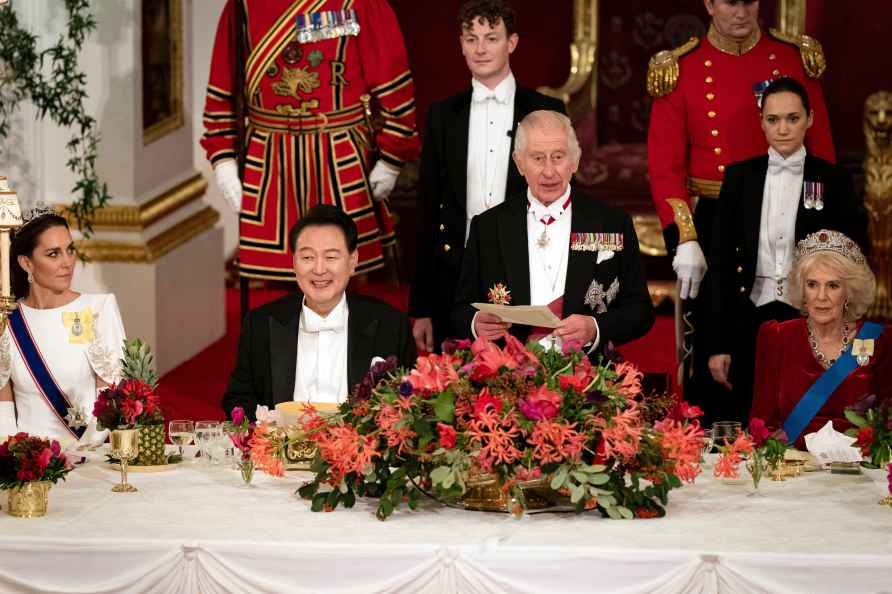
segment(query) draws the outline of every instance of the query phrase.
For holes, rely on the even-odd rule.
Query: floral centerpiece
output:
[[[787,448],[787,437],[783,430],[770,431],[762,419],[753,417],[750,422],[746,431],[740,433],[734,442],[719,446],[720,454],[714,468],[714,476],[719,477],[733,479],[739,478],[739,468],[741,463],[746,461],[746,466],[750,473],[754,487],[758,488],[762,477],[766,471],[776,472],[779,480],[781,467]]]
[[[160,399],[156,391],[158,379],[155,369],[153,353],[148,345],[137,338],[124,342],[123,357],[121,364],[123,379],[118,383],[107,387],[98,394],[93,413],[100,429],[118,430],[139,429],[139,452],[134,464],[144,466],[162,465],[174,460],[169,459],[165,451],[164,417],[160,404]]]
[[[0,444],[0,489],[8,490],[8,512],[13,515],[31,517],[44,515],[46,511],[47,495],[50,486],[60,480],[64,480],[73,467],[70,461],[62,451],[58,441],[35,436],[20,432]]]
[[[863,464],[875,468],[883,468],[892,461],[892,407],[888,401],[877,402],[877,396],[871,393],[860,400],[852,407],[845,410],[845,416],[855,427],[847,430],[846,434],[857,438],[854,447],[860,448],[866,460]]]
[[[246,484],[250,484],[253,476],[254,464],[251,454],[252,450],[251,445],[251,440],[254,430],[254,425],[247,417],[242,407],[234,407],[231,413],[231,420],[224,423],[223,429],[236,449],[239,451],[239,458],[238,465],[243,479]]]
[[[422,491],[446,502],[458,502],[478,485],[489,482],[505,497],[505,509],[519,515],[529,506],[525,487],[532,483],[563,495],[576,511],[596,510],[611,518],[655,517],[664,515],[669,491],[698,476],[702,434],[697,420],[700,410],[665,398],[653,402],[641,393],[641,373],[630,363],[606,359],[594,366],[579,349],[547,350],[535,343],[525,346],[509,335],[504,348],[483,339],[448,343],[443,354],[419,357],[413,370],[397,370],[394,359],[374,367],[334,415],[323,416],[310,408],[299,421],[307,438],[317,445],[313,479],[298,491],[317,511],[352,506],[360,496],[378,497],[377,517],[384,520],[405,502],[413,510]],[[253,437],[258,458],[280,472],[276,452],[282,442],[261,422]]]

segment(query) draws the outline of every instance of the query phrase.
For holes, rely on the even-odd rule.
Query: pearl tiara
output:
[[[798,242],[795,253],[795,259],[800,260],[812,254],[823,251],[831,251],[839,254],[859,265],[866,265],[866,260],[857,243],[841,232],[825,229],[810,234],[804,239]]]

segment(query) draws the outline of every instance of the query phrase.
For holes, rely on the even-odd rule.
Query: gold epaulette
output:
[[[696,48],[699,43],[699,38],[691,37],[686,43],[671,50],[664,50],[657,53],[650,59],[647,74],[647,90],[650,95],[656,97],[664,96],[670,93],[675,89],[679,76],[679,68],[678,59]]]
[[[772,36],[779,41],[797,46],[799,49],[802,62],[805,72],[810,78],[819,79],[826,69],[826,61],[822,46],[816,39],[804,34],[794,35],[788,34],[774,28],[770,28],[769,31]]]

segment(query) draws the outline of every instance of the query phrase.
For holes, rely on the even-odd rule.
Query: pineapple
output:
[[[137,338],[124,342],[124,356],[122,362],[122,375],[128,379],[139,380],[148,385],[153,391],[157,388],[158,378],[155,368],[153,354],[149,346]],[[159,413],[157,421],[142,425],[139,429],[139,453],[135,464],[148,466],[166,464],[167,460],[165,449],[165,435],[163,418]]]
[[[129,379],[140,380],[147,384],[152,390],[156,389],[158,382],[158,377],[155,369],[154,356],[149,345],[143,342],[138,338],[124,341],[124,357],[122,360],[122,372],[123,376]]]

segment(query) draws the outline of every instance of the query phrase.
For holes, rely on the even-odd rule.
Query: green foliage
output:
[[[72,190],[74,198],[67,208],[86,238],[92,233],[91,218],[96,209],[105,206],[110,198],[106,184],[99,181],[95,166],[99,136],[94,118],[87,114],[84,104],[86,97],[86,74],[78,67],[78,57],[86,38],[97,26],[88,0],[64,0],[67,16],[67,33],[59,37],[53,45],[41,51],[37,49],[37,37],[21,27],[15,12],[10,7],[0,8],[0,137],[8,137],[11,118],[21,101],[30,100],[37,110],[39,119],[49,116],[54,123],[72,130],[72,136],[66,146],[70,156],[65,165],[75,174],[77,180]]]
[[[153,390],[157,388],[158,378],[154,361],[154,356],[150,346],[139,339],[139,337],[134,339],[124,341],[124,355],[122,361],[122,369],[123,375],[127,378],[143,381]]]

